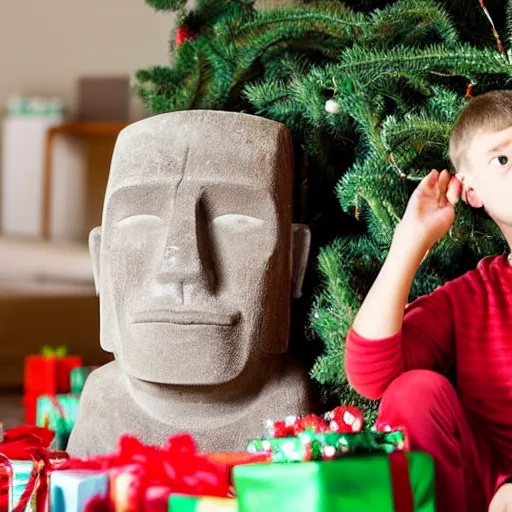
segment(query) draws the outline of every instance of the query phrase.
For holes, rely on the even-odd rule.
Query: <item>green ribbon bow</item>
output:
[[[67,354],[67,347],[63,346],[53,347],[46,345],[44,345],[41,349],[41,354],[45,357],[49,357],[62,358],[66,356]]]

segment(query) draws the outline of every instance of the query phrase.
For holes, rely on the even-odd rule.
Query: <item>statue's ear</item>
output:
[[[93,273],[94,281],[97,295],[99,295],[100,291],[100,260],[101,238],[101,227],[96,227],[90,232],[89,239],[89,250],[92,261]]]
[[[311,232],[308,226],[301,224],[293,224],[292,229],[292,298],[300,298],[302,295],[302,287],[310,254],[311,240]]]

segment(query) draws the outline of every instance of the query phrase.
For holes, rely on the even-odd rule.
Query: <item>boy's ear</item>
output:
[[[483,206],[483,202],[473,188],[468,188],[465,193],[464,196],[466,201],[471,207],[476,208],[482,208]]]
[[[483,207],[483,203],[478,195],[475,190],[466,183],[464,177],[458,173],[456,177],[462,184],[462,192],[461,196],[462,200],[474,208],[479,208]]]
[[[100,292],[100,259],[101,237],[101,227],[95,227],[91,232],[89,236],[89,250],[92,261],[93,273],[94,280],[97,296]]]

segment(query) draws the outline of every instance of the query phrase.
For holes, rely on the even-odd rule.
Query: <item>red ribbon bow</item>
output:
[[[105,500],[96,497],[89,505],[87,511],[96,511],[108,509],[108,499],[122,499],[126,506],[123,510],[140,510],[147,489],[156,487],[165,488],[174,493],[191,495],[224,497],[228,496],[231,488],[228,475],[223,464],[215,463],[206,456],[199,453],[192,437],[188,435],[178,435],[170,438],[163,447],[145,445],[133,436],[122,436],[117,453],[104,456],[97,456],[86,459],[68,459],[59,469],[93,470],[108,471],[114,480],[121,475],[130,481],[129,487],[123,491],[122,496],[111,496]]]
[[[32,460],[34,463],[32,472],[23,494],[20,499],[18,504],[14,507],[13,512],[23,512],[32,496],[36,494],[37,512],[43,512],[47,511],[48,478],[51,467],[47,449],[54,437],[54,433],[48,429],[34,426],[22,426],[5,431],[0,446],[0,510],[8,510],[9,489],[12,484],[12,469],[9,460]]]
[[[32,460],[34,450],[41,449],[45,449],[49,447],[54,437],[54,432],[46,428],[31,426],[21,426],[5,431],[2,442],[0,442],[0,453],[12,460]]]

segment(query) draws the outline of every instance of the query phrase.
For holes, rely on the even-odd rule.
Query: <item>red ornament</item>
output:
[[[294,435],[296,436],[302,432],[309,431],[318,434],[322,433],[329,432],[329,426],[324,419],[314,414],[311,414],[301,419],[297,420],[295,428]]]
[[[271,437],[289,437],[292,433],[292,425],[288,425],[285,421],[276,421],[272,426],[271,433],[270,431]]]
[[[189,28],[186,26],[179,26],[176,32],[176,46],[179,46],[185,42],[185,41],[193,39],[193,35]]]
[[[359,408],[352,406],[340,406],[325,415],[326,420],[329,421],[329,428],[331,432],[343,434],[344,433],[357,433],[362,431],[364,419],[363,414]]]

